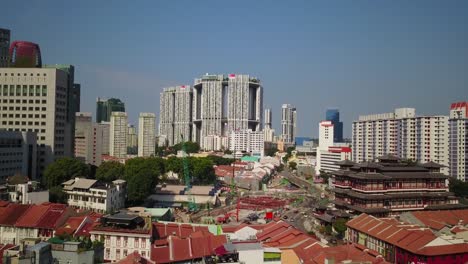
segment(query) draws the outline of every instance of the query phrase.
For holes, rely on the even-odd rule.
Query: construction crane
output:
[[[189,162],[187,156],[186,142],[185,141],[183,135],[181,135],[182,145],[182,157],[184,173],[184,180],[186,188],[186,194],[188,197],[188,208],[189,212],[193,212],[198,211],[198,207],[196,203],[195,202],[195,198],[192,196],[191,191],[191,180],[189,166]]]

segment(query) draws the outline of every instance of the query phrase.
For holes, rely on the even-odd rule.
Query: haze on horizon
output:
[[[8,1],[2,4],[0,27],[11,29],[12,40],[27,40],[40,44],[44,64],[73,64],[76,68],[76,81],[82,85],[81,111],[95,113],[96,97],[117,97],[124,101],[132,123],[136,124],[139,112],[155,112],[159,118],[159,94],[165,86],[192,85],[194,79],[206,73],[224,74],[233,73],[249,74],[260,78],[264,87],[264,106],[273,108],[274,127],[278,134],[281,103],[294,104],[298,110],[298,136],[318,136],[318,121],[323,120],[328,107],[339,107],[344,127],[344,137],[351,137],[351,122],[363,114],[391,112],[396,107],[414,107],[419,115],[439,114],[448,115],[450,103],[468,100],[468,1],[462,1],[300,1],[172,1],[168,2],[144,1],[84,1],[68,2],[55,1]]]

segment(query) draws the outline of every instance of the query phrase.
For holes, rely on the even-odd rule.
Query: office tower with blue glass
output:
[[[334,142],[342,142],[343,140],[343,124],[344,123],[340,122],[340,116],[339,109],[332,108],[334,109],[327,109],[326,114],[326,121],[331,121],[334,126]]]

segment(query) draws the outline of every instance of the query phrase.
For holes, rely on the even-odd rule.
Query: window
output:
[[[135,238],[134,241],[134,248],[138,248],[139,246],[139,238]]]

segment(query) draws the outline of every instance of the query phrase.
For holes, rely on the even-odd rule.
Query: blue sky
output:
[[[468,1],[265,1],[65,1],[7,1],[1,5],[0,27],[12,29],[12,40],[28,40],[40,44],[44,64],[64,63],[76,65],[76,81],[82,84],[81,111],[95,112],[96,97],[118,97],[124,100],[132,123],[136,123],[139,112],[159,112],[159,94],[163,87],[193,83],[193,79],[205,73],[245,73],[261,78],[264,87],[265,106],[273,109],[274,127],[278,128],[281,103],[294,104],[298,110],[298,135],[303,136],[318,136],[318,121],[324,119],[326,107],[339,107],[344,122],[345,136],[351,136],[351,122],[361,114],[390,112],[397,107],[415,107],[418,114],[448,114],[450,102],[468,100]]]

